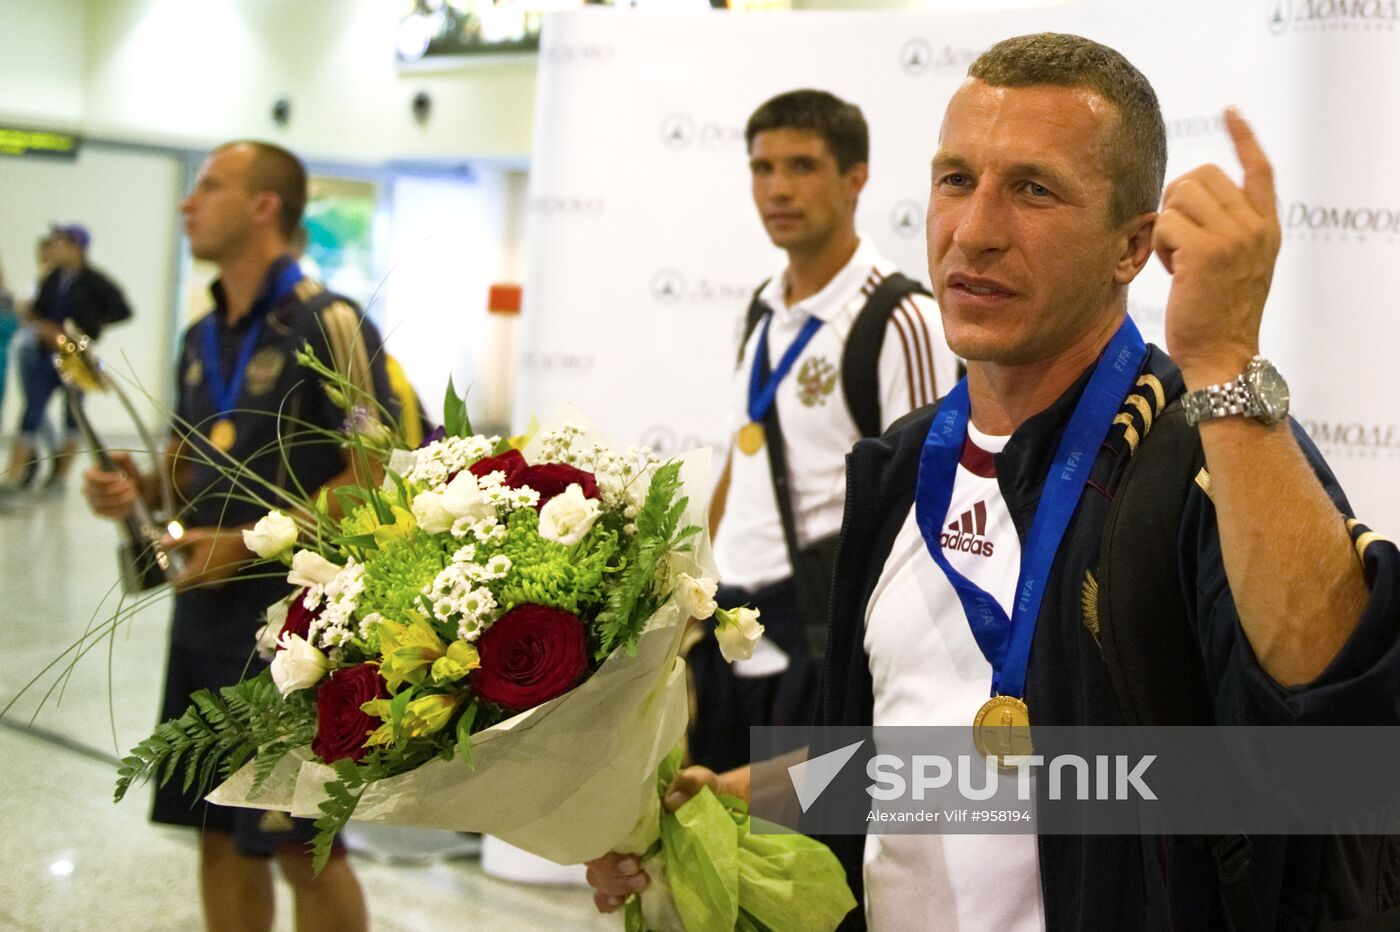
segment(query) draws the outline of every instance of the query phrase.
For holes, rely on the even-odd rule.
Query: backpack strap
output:
[[[743,335],[739,343],[736,361],[736,368],[742,364],[745,348],[749,339],[763,318],[771,309],[759,298],[771,279],[765,279],[754,292],[747,310]]]
[[[1191,488],[1205,464],[1198,433],[1186,423],[1185,412],[1177,398],[1152,420],[1118,484],[1107,514],[1099,555],[1097,583],[1098,640],[1123,722],[1131,726],[1210,724],[1215,720],[1199,647],[1190,628],[1188,607],[1178,571],[1178,530]],[[1252,843],[1246,834],[1188,836],[1187,842],[1208,851],[1214,861],[1223,904],[1236,932],[1260,932],[1262,928],[1251,872]]]
[[[883,279],[871,294],[857,316],[847,337],[842,358],[842,382],[847,405],[860,432],[863,437],[878,437],[882,432],[878,364],[890,316],[903,299],[912,294],[931,295],[921,283],[896,271]]]

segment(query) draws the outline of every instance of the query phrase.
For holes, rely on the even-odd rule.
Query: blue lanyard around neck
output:
[[[784,377],[788,374],[797,359],[823,323],[820,317],[810,316],[769,376],[765,377],[768,368],[768,330],[773,316],[771,312],[766,316],[761,330],[752,365],[748,396],[748,414],[751,422],[762,422],[774,402],[777,390]]]
[[[251,320],[248,331],[244,337],[232,372],[226,377],[219,348],[217,314],[208,314],[203,329],[203,364],[217,416],[225,416],[234,410],[241,391],[247,367],[265,324],[267,312],[280,303],[304,277],[296,263],[292,262],[280,273],[272,284],[254,304],[249,313]]]
[[[1064,534],[1075,511],[1094,460],[1114,417],[1136,376],[1147,351],[1141,335],[1131,320],[1127,317],[1101,356],[1073,413],[1053,459],[1026,541],[1010,619],[995,598],[954,569],[943,552],[939,535],[948,511],[970,413],[966,378],[959,382],[944,400],[928,432],[921,454],[915,501],[916,521],[930,555],[956,590],[977,644],[993,669],[992,694],[1023,698],[1029,653],[1048,575]]]

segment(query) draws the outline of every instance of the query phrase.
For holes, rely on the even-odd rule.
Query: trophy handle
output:
[[[150,446],[149,437],[125,395],[108,380],[89,349],[90,340],[69,321],[66,325],[66,333],[58,338],[59,349],[55,354],[55,364],[62,378],[74,419],[96,461],[104,471],[114,472],[118,469],[87,416],[84,406],[84,391],[114,387],[144,440]],[[184,573],[184,560],[180,554],[167,551],[161,544],[164,532],[138,492],[133,508],[120,524],[124,539],[119,551],[119,563],[123,588],[128,593],[140,592],[174,580]],[[168,513],[172,514],[173,496],[166,476],[160,475],[162,494]],[[172,520],[169,530],[178,531],[179,525]]]

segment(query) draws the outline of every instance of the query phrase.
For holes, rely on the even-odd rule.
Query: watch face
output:
[[[1285,418],[1289,409],[1289,389],[1283,378],[1270,363],[1263,362],[1250,366],[1249,381],[1254,394],[1262,410],[1263,418],[1269,423],[1275,423]]]

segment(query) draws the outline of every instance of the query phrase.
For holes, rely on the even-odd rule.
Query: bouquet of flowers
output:
[[[729,660],[749,656],[762,631],[755,609],[719,609],[705,523],[706,450],[663,462],[647,449],[616,450],[599,441],[571,413],[510,440],[473,433],[462,401],[448,388],[443,425],[415,451],[398,446],[346,381],[304,357],[347,411],[348,441],[369,479],[268,514],[244,534],[247,547],[265,561],[284,563],[295,592],[270,608],[258,643],[271,665],[232,687],[196,693],[184,715],[161,725],[121,763],[117,799],[138,780],[183,778],[186,788],[222,782],[207,797],[212,803],[277,810],[316,819],[315,867],[325,866],[335,834],[351,819],[482,832],[559,863],[579,863],[614,849],[645,853],[660,874],[675,851],[705,853],[737,837],[728,810],[711,811],[694,845],[659,801],[656,781],[674,772],[688,714],[684,662],[676,655],[688,620],[715,617],[721,648]],[[792,898],[807,887],[785,876],[790,867],[821,862],[840,879],[840,867],[827,849],[804,837],[774,835],[768,848],[785,853],[711,887],[716,903],[760,875],[776,912],[805,928],[835,925]],[[679,865],[670,865],[684,896],[703,886]],[[721,911],[710,919],[727,926],[739,913]],[[634,906],[629,927],[645,925]]]
[[[359,455],[382,463],[383,483],[336,489],[336,511],[324,495],[299,517],[275,509],[244,535],[249,548],[265,559],[285,561],[295,593],[270,608],[260,644],[274,655],[269,669],[226,690],[196,694],[185,716],[162,725],[122,763],[116,797],[141,778],[170,779],[182,766],[186,785],[227,777],[210,800],[318,817],[317,865],[328,856],[331,839],[350,817],[489,832],[560,863],[581,862],[622,841],[643,811],[655,770],[685,729],[684,667],[675,655],[686,619],[716,613],[700,497],[685,494],[703,480],[704,455],[662,463],[647,449],[611,450],[571,422],[511,442],[472,434],[462,402],[450,390],[446,424],[418,450],[375,448],[361,439]],[[718,610],[729,649],[741,651],[762,632],[753,609]],[[555,763],[548,775],[535,765],[546,757]]]

